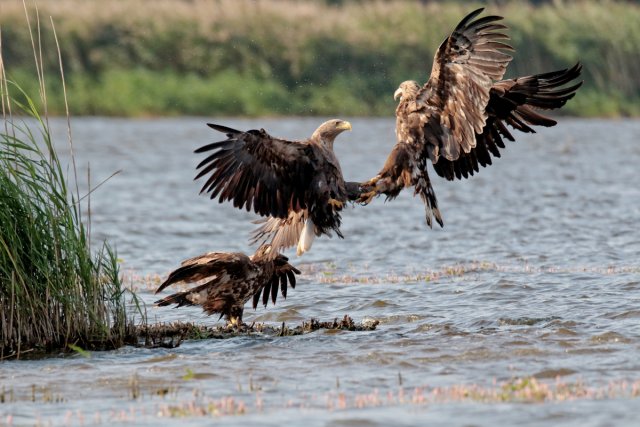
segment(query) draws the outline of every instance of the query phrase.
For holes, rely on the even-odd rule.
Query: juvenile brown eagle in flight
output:
[[[433,217],[442,226],[443,222],[427,171],[427,163],[431,163],[438,175],[449,180],[467,178],[493,162],[491,156],[500,157],[499,148],[505,148],[504,139],[515,141],[508,127],[527,133],[534,133],[533,125],[552,127],[557,122],[538,111],[561,108],[574,95],[583,82],[573,82],[580,75],[581,67],[579,63],[569,69],[506,80],[501,80],[512,57],[503,51],[514,50],[502,41],[509,37],[502,33],[506,26],[497,22],[504,18],[497,16],[487,16],[475,19],[483,11],[482,7],[468,14],[444,41],[436,52],[430,76],[423,86],[412,80],[401,83],[393,97],[400,100],[396,110],[396,143],[381,170],[375,177],[361,185],[360,203],[367,204],[377,195],[385,194],[389,200],[395,198],[403,188],[413,186],[414,194],[419,194],[425,205],[427,223],[431,227]]]
[[[156,291],[157,294],[168,286],[179,283],[187,283],[207,281],[188,290],[173,294],[155,302],[159,307],[175,304],[179,307],[183,306],[200,305],[208,315],[220,312],[220,317],[225,316],[229,324],[238,325],[242,324],[242,317],[245,303],[253,298],[253,308],[256,309],[262,293],[262,302],[266,306],[270,295],[272,303],[276,303],[278,288],[285,299],[288,285],[295,289],[296,276],[300,271],[288,263],[288,258],[280,254],[273,255],[271,245],[261,245],[253,256],[248,256],[239,252],[211,252],[183,261],[180,267],[172,272]]]
[[[314,237],[335,232],[339,237],[343,237],[339,229],[341,221],[340,211],[347,200],[347,193],[340,165],[333,151],[334,140],[341,132],[352,129],[348,121],[333,119],[321,124],[307,140],[295,141],[272,137],[263,129],[244,132],[214,124],[207,124],[212,128],[227,135],[226,140],[209,144],[198,149],[196,153],[214,151],[196,167],[201,170],[195,178],[208,177],[200,192],[210,193],[211,200],[218,197],[219,202],[232,201],[235,207],[255,212],[262,216],[272,216],[266,221],[270,229],[257,232],[264,242],[270,239],[274,254],[297,243],[297,251],[299,255],[310,249]]]

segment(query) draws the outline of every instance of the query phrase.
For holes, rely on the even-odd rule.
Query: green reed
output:
[[[125,290],[120,281],[119,268],[115,251],[105,242],[96,254],[91,253],[90,237],[81,210],[88,199],[81,197],[76,184],[75,164],[70,168],[74,179],[68,178],[69,171],[56,152],[47,118],[40,110],[48,111],[42,64],[39,59],[41,29],[39,23],[33,49],[40,86],[40,98],[37,102],[17,84],[6,78],[3,61],[0,55],[0,82],[3,120],[0,134],[0,359],[18,357],[30,352],[47,352],[77,348],[114,348],[123,344],[131,329],[125,302]]]

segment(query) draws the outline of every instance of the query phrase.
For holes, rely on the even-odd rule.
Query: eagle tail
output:
[[[305,219],[307,216],[307,210],[302,210],[298,212],[291,211],[287,218],[278,218],[272,217],[260,219],[253,222],[262,225],[252,233],[250,239],[250,244],[256,244],[269,243],[272,247],[272,252],[275,256],[282,250],[296,245],[304,228]]]
[[[432,228],[432,218],[434,218],[442,228],[443,226],[443,220],[438,207],[437,199],[426,170],[422,170],[418,175],[414,187],[414,195],[419,194],[424,204],[426,221],[429,227]]]
[[[174,304],[177,304],[176,308],[183,306],[190,306],[195,304],[187,297],[192,291],[185,291],[177,293],[168,296],[153,303],[158,306],[166,306]]]
[[[305,252],[306,252],[310,249],[315,238],[315,226],[310,217],[305,221],[305,225],[299,238],[296,252],[299,257]]]
[[[190,306],[198,304],[202,305],[206,297],[206,289],[215,283],[215,278],[214,280],[185,291],[179,292],[168,296],[154,302],[155,305],[160,306],[166,306],[174,304],[177,304],[176,308],[183,306]]]

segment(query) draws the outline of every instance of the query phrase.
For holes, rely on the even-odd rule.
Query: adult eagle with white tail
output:
[[[188,290],[173,294],[155,302],[159,307],[175,304],[179,307],[183,306],[200,305],[208,315],[220,312],[220,317],[225,316],[228,323],[232,325],[241,325],[245,303],[253,298],[253,308],[256,309],[262,293],[262,302],[266,306],[270,296],[273,304],[276,303],[278,288],[285,299],[288,285],[295,289],[297,275],[300,271],[288,263],[288,258],[280,254],[273,254],[273,248],[269,245],[261,245],[253,256],[248,256],[239,252],[211,252],[183,261],[180,267],[172,272],[156,291],[156,294],[171,285],[181,283],[204,282]]]
[[[412,80],[401,83],[393,97],[400,100],[396,110],[396,133],[397,141],[380,172],[370,180],[361,184],[359,201],[367,205],[376,195],[385,194],[389,200],[395,198],[403,188],[413,186],[414,194],[419,194],[425,205],[427,224],[432,227],[432,217],[442,226],[443,222],[427,171],[427,164],[431,163],[438,175],[449,180],[467,178],[493,162],[491,156],[500,157],[499,148],[505,148],[504,139],[515,141],[508,127],[527,133],[535,132],[532,126],[554,126],[557,122],[538,111],[561,108],[574,95],[583,82],[573,82],[581,75],[580,63],[568,69],[507,80],[501,80],[512,57],[505,52],[514,49],[503,41],[509,37],[501,32],[506,26],[497,22],[504,18],[497,16],[487,16],[476,19],[482,8],[467,14],[440,46],[435,55],[430,77],[423,86]]]
[[[271,136],[264,129],[241,131],[214,124],[207,124],[212,128],[227,135],[226,140],[209,144],[198,149],[196,153],[214,151],[196,167],[201,170],[195,178],[208,177],[200,192],[210,193],[211,200],[218,196],[219,202],[232,201],[235,207],[249,211],[253,210],[260,215],[273,217],[265,221],[269,225],[277,224],[282,226],[258,230],[258,240],[270,241],[274,254],[289,246],[297,245],[298,256],[310,249],[314,237],[335,232],[339,237],[343,237],[339,229],[341,221],[340,212],[347,201],[347,192],[340,165],[333,151],[334,140],[342,131],[351,130],[351,123],[335,118],[320,125],[308,140],[298,141],[287,140]]]

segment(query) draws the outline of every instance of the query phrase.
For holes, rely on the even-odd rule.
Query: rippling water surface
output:
[[[446,182],[432,174],[446,228],[427,229],[421,203],[408,192],[392,202],[350,207],[343,214],[344,239],[320,237],[309,254],[291,260],[305,272],[295,290],[273,307],[245,311],[245,322],[295,323],[312,318],[328,320],[348,314],[356,320],[379,319],[378,329],[370,332],[319,332],[293,337],[248,336],[222,340],[189,341],[174,349],[142,349],[129,347],[90,355],[0,363],[0,425],[183,424],[278,425],[303,420],[310,426],[459,425],[640,425],[640,230],[640,183],[640,122],[562,119],[560,125],[533,135],[520,135],[489,168],[467,181]],[[199,184],[192,181],[198,158],[192,150],[216,137],[201,118],[142,120],[87,118],[73,121],[74,141],[80,173],[85,176],[89,162],[93,185],[119,170],[123,171],[95,192],[91,201],[93,242],[107,239],[116,245],[125,275],[132,278],[145,302],[154,301],[148,277],[163,276],[183,259],[208,251],[253,251],[246,243],[255,216],[198,196]],[[376,174],[394,141],[392,119],[351,119],[354,130],[339,137],[335,145],[347,180],[364,180]],[[294,138],[308,136],[323,119],[293,119],[218,120],[237,128],[265,127],[272,134]],[[152,321],[188,320],[211,324],[217,322],[192,309],[148,308]],[[63,142],[64,122],[54,122]]]

